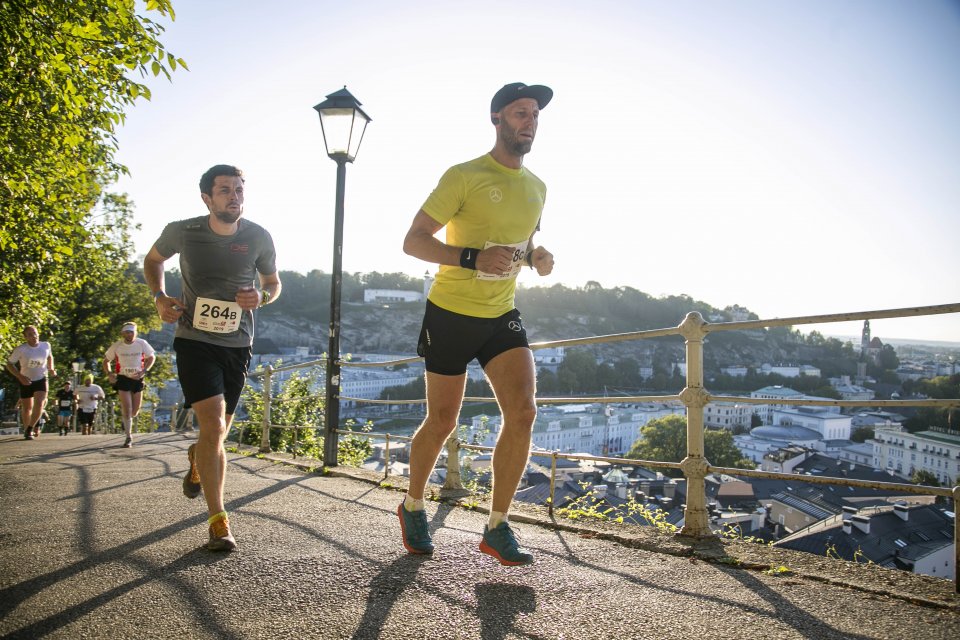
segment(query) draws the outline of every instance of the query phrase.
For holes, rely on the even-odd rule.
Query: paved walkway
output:
[[[395,509],[401,493],[353,478],[315,475],[259,458],[230,454],[226,495],[240,549],[234,554],[211,554],[202,548],[207,536],[202,500],[189,501],[179,492],[189,438],[176,434],[141,435],[132,449],[123,449],[121,436],[44,436],[35,442],[0,436],[0,635],[4,638],[212,638],[557,639],[774,638],[779,639],[960,638],[960,603],[948,582],[855,567],[849,585],[805,569],[787,577],[736,567],[736,561],[710,562],[673,553],[669,538],[660,553],[648,543],[628,546],[593,533],[517,523],[523,543],[537,555],[534,566],[506,569],[476,550],[486,515],[459,507],[428,502],[437,551],[432,559],[407,555],[399,543]]]

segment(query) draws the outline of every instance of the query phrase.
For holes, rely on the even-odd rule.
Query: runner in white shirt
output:
[[[39,435],[39,423],[46,404],[48,392],[47,373],[56,376],[51,347],[48,342],[40,342],[38,329],[31,324],[23,330],[25,342],[14,349],[6,364],[6,369],[17,378],[20,385],[20,407],[25,439],[32,439]]]
[[[81,425],[82,435],[88,435],[92,434],[93,424],[99,400],[105,399],[105,394],[103,389],[99,385],[93,384],[93,375],[87,375],[84,379],[84,384],[77,387],[75,395],[78,407],[78,420]]]
[[[126,436],[124,447],[132,447],[132,426],[140,411],[144,377],[155,361],[155,350],[143,339],[137,337],[137,328],[134,322],[126,322],[121,329],[122,339],[111,345],[106,352],[103,363],[104,369],[120,398],[122,413],[122,421]]]

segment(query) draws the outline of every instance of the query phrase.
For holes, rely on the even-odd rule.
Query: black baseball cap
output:
[[[540,85],[528,85],[518,82],[505,85],[495,93],[491,102],[491,113],[498,113],[507,105],[519,99],[526,98],[531,98],[536,100],[540,109],[542,109],[549,103],[553,96],[553,90],[546,86]]]

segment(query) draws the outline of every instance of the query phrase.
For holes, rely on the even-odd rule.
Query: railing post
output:
[[[447,471],[443,487],[443,489],[461,490],[463,489],[460,465],[459,460],[459,452],[460,444],[456,434],[456,429],[454,433],[448,438],[446,443],[447,451]]]
[[[679,535],[700,538],[710,536],[705,493],[705,477],[708,466],[704,450],[704,409],[707,395],[703,387],[703,339],[705,335],[703,328],[705,323],[700,313],[692,312],[687,314],[679,328],[686,341],[687,378],[686,385],[680,396],[687,410],[687,457],[680,463],[687,481],[687,500],[684,515],[684,525]]]
[[[261,453],[267,453],[271,451],[270,442],[271,406],[272,379],[273,369],[271,365],[266,366],[262,391],[263,405],[262,427],[261,440],[259,451]]]
[[[555,496],[555,487],[557,467],[557,452],[553,451],[551,455],[550,490],[548,510],[549,515],[553,515]]]
[[[388,432],[385,437],[384,464],[384,481],[389,477],[390,457],[390,435]]]
[[[178,416],[179,407],[178,403],[174,403],[171,408],[170,419],[170,432],[177,432]]]

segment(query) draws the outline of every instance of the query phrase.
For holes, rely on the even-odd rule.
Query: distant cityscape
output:
[[[768,541],[775,545],[952,579],[956,570],[953,549],[954,513],[930,496],[804,483],[804,475],[829,475],[892,482],[910,482],[919,472],[947,487],[960,480],[960,432],[957,425],[907,431],[904,413],[867,409],[843,410],[837,406],[784,404],[782,400],[832,400],[791,389],[788,383],[752,389],[748,397],[769,401],[759,405],[715,400],[704,407],[706,428],[729,430],[739,451],[763,470],[798,474],[796,481],[744,479],[712,475],[707,479],[711,526],[719,530],[735,526],[743,535]],[[671,415],[686,415],[684,406],[673,403],[575,403],[541,406],[533,431],[531,460],[516,499],[541,504],[550,494],[549,451],[619,458],[627,453],[651,421]],[[590,492],[615,509],[632,500],[664,512],[666,521],[682,526],[685,481],[635,466],[597,462],[558,461],[561,469],[553,487],[555,504],[571,503]],[[341,416],[377,423],[401,415],[416,421],[421,405],[391,404],[365,405],[363,401],[380,399],[386,390],[411,383],[423,377],[422,363],[414,362],[397,368],[344,368],[341,383]],[[873,400],[878,381],[867,375],[867,365],[879,357],[885,343],[871,334],[868,320],[858,341],[859,360],[856,374],[827,378],[830,386],[842,400]],[[955,356],[901,346],[895,376],[902,382],[960,375],[960,363]],[[720,366],[720,373],[734,377],[775,374],[786,380],[821,376],[820,368],[808,363],[765,363],[755,368],[729,362]],[[480,414],[466,420],[466,440],[492,447],[500,430],[500,416]],[[299,346],[273,354],[256,354],[250,367],[318,361],[321,355]],[[405,475],[409,451],[394,444],[388,460],[379,445],[364,466],[381,473],[388,464],[392,474]],[[566,359],[564,347],[535,350],[537,369],[556,372]],[[365,291],[367,304],[421,300],[422,292]],[[489,480],[489,455],[469,455],[462,464],[481,481]],[[352,354],[353,362],[390,362],[404,357],[393,354]],[[181,401],[175,381],[161,391],[161,407]],[[855,430],[868,428],[872,436],[859,443],[850,439]],[[483,380],[482,370],[474,363],[467,372],[470,379]],[[442,460],[432,480],[442,484],[446,472]],[[641,378],[652,377],[653,367],[640,365]],[[674,362],[675,373],[686,375],[686,362]],[[282,385],[290,370],[274,375],[274,384]],[[899,399],[901,392],[887,388],[888,398]]]

